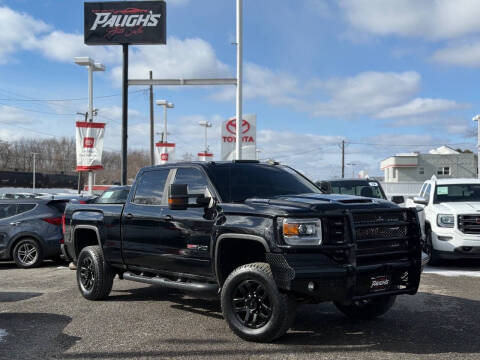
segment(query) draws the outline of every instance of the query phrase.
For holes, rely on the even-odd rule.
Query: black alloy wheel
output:
[[[270,320],[272,313],[272,306],[270,298],[266,290],[262,284],[255,280],[245,280],[238,285],[232,295],[233,309],[239,322],[245,326],[252,329],[257,329],[263,327]]]
[[[83,288],[87,291],[91,291],[94,285],[95,279],[95,271],[92,259],[89,257],[84,257],[81,264],[79,269],[80,273],[80,283]]]

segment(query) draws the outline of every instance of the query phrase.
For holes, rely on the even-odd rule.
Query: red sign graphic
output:
[[[227,131],[235,135],[236,133],[236,119],[229,120],[226,126]],[[245,120],[243,120],[242,125],[242,134],[243,134],[247,133],[250,129],[250,127],[251,127],[249,122]]]
[[[85,137],[83,143],[83,147],[86,148],[94,148],[94,143],[95,139],[92,137]]]

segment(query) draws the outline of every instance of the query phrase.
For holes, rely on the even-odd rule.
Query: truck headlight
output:
[[[437,217],[437,225],[440,227],[453,228],[454,226],[454,216],[450,214],[439,214]]]
[[[289,219],[287,218],[283,220],[283,236],[286,243],[290,245],[320,245],[322,242],[322,230],[321,221],[318,219]]]

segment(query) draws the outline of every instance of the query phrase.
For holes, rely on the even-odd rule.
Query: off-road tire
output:
[[[30,238],[23,238],[18,241],[15,245],[12,254],[13,259],[18,267],[23,268],[33,268],[37,266],[42,262],[44,257],[42,245],[36,239]],[[30,258],[32,259],[29,261]]]
[[[269,264],[265,263],[251,263],[239,267],[230,274],[223,285],[221,295],[221,303],[223,315],[229,326],[234,333],[241,338],[248,341],[263,342],[270,342],[280,337],[286,333],[293,323],[295,317],[296,301],[294,297],[290,294],[280,292],[273,277]],[[255,294],[258,308],[251,311],[249,306],[256,306],[250,302],[248,306],[246,301],[256,301],[246,295],[241,300],[234,300],[234,296],[238,295],[240,290],[248,288],[253,289],[251,293],[247,291],[245,294]],[[247,310],[250,316],[254,317],[253,322],[261,316],[264,316],[257,328],[252,327],[241,315],[239,309],[245,309],[245,319]],[[262,310],[264,305],[263,300],[270,310],[267,318],[264,314],[260,315],[257,313]],[[254,316],[256,311],[257,317]]]
[[[77,263],[77,282],[79,290],[84,297],[89,300],[102,300],[108,297],[112,289],[115,274],[110,267],[105,261],[101,250],[99,246],[89,246],[82,249],[79,255]]]
[[[348,305],[346,305],[339,303],[334,303],[338,310],[348,317],[353,319],[364,320],[370,320],[378,317],[384,314],[389,311],[394,304],[396,296],[380,296],[374,298],[362,301],[358,301]]]

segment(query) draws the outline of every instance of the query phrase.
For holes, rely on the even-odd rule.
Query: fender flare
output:
[[[102,245],[100,239],[100,235],[99,231],[97,227],[92,225],[86,225],[80,224],[82,225],[78,225],[74,226],[73,231],[73,242],[75,253],[75,257],[79,257],[76,253],[78,249],[77,250],[76,235],[76,231],[79,229],[85,229],[94,231],[96,235],[98,245],[103,254],[103,250]]]
[[[263,245],[265,249],[266,253],[270,252],[270,248],[266,240],[262,237],[255,235],[244,234],[228,233],[224,233],[217,238],[215,245],[214,258],[215,274],[217,281],[219,285],[221,284],[219,276],[218,250],[223,240],[230,239],[242,239],[251,241],[255,241]]]

